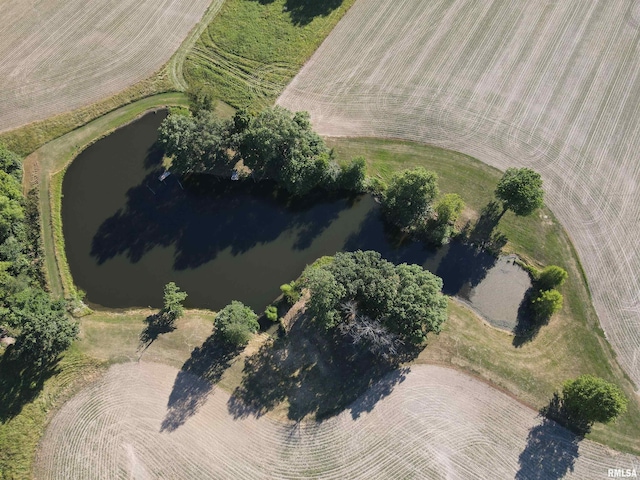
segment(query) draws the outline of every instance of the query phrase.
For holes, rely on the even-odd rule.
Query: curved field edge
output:
[[[61,212],[62,193],[61,188],[63,173],[68,164],[87,146],[125,124],[132,121],[148,111],[168,106],[187,105],[186,95],[179,93],[167,93],[146,98],[120,108],[46,144],[27,157],[24,162],[24,185],[25,191],[34,187],[38,189],[47,282],[53,294],[60,296],[70,296],[76,293],[66,259],[62,229]]]
[[[38,450],[36,472],[38,478],[112,478],[117,475],[182,478],[191,474],[202,478],[232,477],[247,478],[514,478],[604,478],[608,468],[635,468],[640,460],[630,455],[618,454],[587,440],[580,441],[555,423],[537,417],[536,413],[493,388],[456,371],[436,366],[414,366],[391,391],[385,389],[389,381],[394,382],[394,374],[384,378],[339,415],[321,423],[297,424],[248,415],[236,417],[230,409],[233,403],[228,394],[214,388],[194,406],[187,420],[176,429],[167,429],[162,426],[171,412],[171,399],[181,391],[192,392],[207,388],[200,379],[163,365],[143,361],[113,366],[106,375],[73,398],[54,416]]]
[[[0,113],[1,130],[6,130],[95,103],[147,78],[166,64],[211,4],[211,0],[119,0],[87,4],[81,0],[53,0],[34,4],[10,0],[2,9],[11,28],[3,29],[0,47],[0,60],[3,89],[0,93],[4,110]]]
[[[315,128],[324,135],[396,137],[463,151],[503,170],[511,166],[528,166],[540,172],[546,184],[547,201],[570,234],[586,271],[600,322],[621,363],[638,388],[640,373],[640,252],[637,247],[640,220],[637,190],[640,183],[640,168],[635,153],[640,147],[638,46],[640,39],[635,2],[621,0],[614,2],[530,2],[515,10],[508,1],[475,2],[468,0],[452,0],[436,2],[374,0],[357,3],[277,100],[284,107],[309,109]]]

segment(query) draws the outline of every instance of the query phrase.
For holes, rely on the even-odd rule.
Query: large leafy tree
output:
[[[382,258],[378,252],[370,251],[359,251],[348,253],[337,253],[333,262],[318,266],[309,267],[303,276],[304,283],[311,291],[308,312],[329,329],[352,321],[357,318],[366,319],[365,324],[382,326],[390,333],[398,336],[404,340],[418,345],[424,340],[428,332],[438,332],[447,315],[447,302],[441,291],[443,281],[418,265],[403,264],[396,266]],[[344,305],[349,305],[352,313],[345,315]]]
[[[394,174],[384,195],[382,204],[386,217],[403,229],[412,229],[425,220],[431,209],[431,203],[438,194],[437,176],[434,172],[428,171],[421,167],[410,170],[405,170]]]
[[[260,114],[252,116],[243,111],[234,120],[235,132],[232,143],[246,166],[250,168],[258,179],[267,178],[276,180],[290,192],[296,194],[303,194],[322,183],[326,174],[330,159],[330,151],[320,136],[312,130],[308,112],[293,113],[281,107],[274,107],[263,110]]]
[[[165,150],[165,154],[171,158],[171,170],[181,175],[192,173],[229,173],[234,163],[228,154],[229,140],[228,131],[230,127],[230,122],[219,119],[209,112],[203,111],[198,116],[180,115],[172,114],[164,120],[159,130],[159,141]]]
[[[257,320],[257,316],[251,308],[238,301],[232,301],[232,303],[226,306],[218,312],[215,318],[215,325],[217,337],[226,343],[235,346],[239,346],[246,345],[249,341],[254,333],[259,329],[259,324]]]
[[[576,379],[565,382],[562,393],[563,407],[572,419],[589,424],[596,422],[608,423],[626,411],[628,400],[619,387],[593,375],[582,375]]]
[[[528,168],[508,168],[496,187],[495,196],[502,201],[504,210],[511,209],[517,216],[526,216],[532,213],[543,205],[543,199],[542,180],[540,175],[536,172]]]
[[[20,332],[15,345],[15,352],[23,359],[33,365],[43,365],[56,359],[62,352],[68,348],[79,332],[77,323],[70,320],[67,315],[64,300],[51,300],[45,292],[38,288],[28,288],[15,295],[7,317],[11,326]]]

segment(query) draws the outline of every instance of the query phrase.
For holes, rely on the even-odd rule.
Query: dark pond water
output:
[[[161,305],[163,285],[173,280],[189,294],[186,306],[218,309],[237,298],[260,312],[279,294],[279,286],[298,277],[306,265],[323,255],[331,255],[340,250],[377,250],[389,261],[418,263],[443,278],[445,293],[463,298],[494,324],[508,328],[515,326],[518,307],[529,284],[528,275],[506,258],[499,259],[468,246],[455,242],[435,251],[419,243],[400,238],[385,227],[379,216],[379,207],[370,196],[328,198],[320,195],[293,202],[268,183],[235,182],[207,177],[193,177],[180,184],[174,175],[160,182],[162,152],[155,147],[156,131],[166,112],[149,114],[89,147],[70,165],[64,179],[62,213],[67,256],[75,284],[86,292],[89,303],[112,308]]]

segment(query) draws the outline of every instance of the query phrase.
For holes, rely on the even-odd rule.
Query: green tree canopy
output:
[[[535,312],[541,319],[548,319],[555,313],[561,310],[563,305],[563,297],[561,293],[554,289],[546,290],[539,292],[538,296],[533,300],[532,305]]]
[[[542,290],[547,290],[555,288],[561,286],[565,282],[568,277],[568,273],[564,269],[558,266],[552,265],[543,269],[540,273],[536,283],[538,287]]]
[[[364,192],[366,189],[366,162],[364,156],[356,156],[347,164],[342,166],[338,179],[338,187],[353,192]]]
[[[582,375],[576,379],[565,382],[562,393],[563,406],[570,416],[591,424],[595,422],[608,423],[626,411],[628,400],[620,388],[613,384],[607,382],[601,378],[590,375]]]
[[[184,175],[191,173],[215,173],[226,174],[231,171],[234,163],[227,153],[229,145],[228,130],[230,126],[230,122],[217,119],[214,115],[208,112],[203,112],[197,116],[177,115],[170,115],[164,120],[159,129],[159,141],[165,150],[165,154],[171,158],[171,170],[177,174]]]
[[[258,331],[259,327],[256,313],[249,307],[238,301],[232,301],[232,303],[226,306],[218,312],[215,318],[215,322],[216,334],[222,341],[231,345],[238,346],[246,345],[249,341],[254,333]]]
[[[460,196],[460,195],[454,193],[450,193],[443,196],[437,203],[435,207],[438,222],[442,224],[451,224],[455,223],[464,208],[464,202]]]
[[[292,193],[300,195],[305,193],[323,182],[327,172],[330,159],[330,151],[320,136],[312,130],[308,112],[293,113],[281,107],[272,107],[252,116],[243,111],[238,113],[234,122],[235,135],[232,142],[245,165],[251,169],[256,177],[274,179]]]
[[[409,229],[416,226],[420,221],[425,220],[430,210],[433,199],[438,195],[437,176],[434,172],[428,171],[421,167],[410,170],[405,170],[394,174],[382,200],[383,209],[388,219],[402,228]]]
[[[38,288],[27,288],[13,297],[9,315],[9,323],[20,332],[17,338],[14,351],[21,357],[34,365],[42,365],[54,360],[65,350],[69,347],[72,341],[76,338],[78,331],[77,323],[69,320],[66,311],[66,303],[62,300],[51,301],[47,293]]]
[[[174,282],[170,282],[164,286],[163,304],[164,304],[160,314],[171,323],[172,323],[183,315],[184,311],[183,302],[188,296],[186,292],[180,290],[180,289]]]
[[[391,333],[399,335],[402,339],[418,344],[424,340],[428,332],[438,332],[447,315],[447,299],[441,294],[442,280],[418,265],[403,264],[396,266],[382,258],[378,252],[370,251],[357,251],[336,254],[333,262],[314,267],[309,267],[303,276],[304,281],[311,293],[308,309],[309,313],[328,328],[335,327],[348,320],[341,314],[342,305],[349,304],[356,306],[357,313],[379,323]]]
[[[532,213],[543,205],[543,199],[542,180],[540,175],[536,172],[528,168],[508,168],[499,182],[495,192],[496,197],[503,202],[504,210],[509,209],[519,216],[526,216]]]
[[[3,145],[5,144],[0,143],[0,170],[6,173],[12,175],[19,183],[22,179],[22,161],[20,156],[9,150]]]

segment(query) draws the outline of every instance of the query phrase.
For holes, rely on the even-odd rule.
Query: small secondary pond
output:
[[[146,115],[87,148],[69,167],[64,177],[62,215],[67,258],[76,285],[86,292],[89,303],[111,308],[161,306],[163,285],[173,280],[189,294],[186,306],[218,309],[237,298],[260,312],[279,295],[279,286],[298,277],[306,265],[323,255],[332,255],[341,250],[375,250],[392,262],[418,263],[444,279],[444,293],[461,297],[495,325],[510,329],[515,326],[520,303],[530,284],[528,275],[508,258],[497,258],[456,241],[435,251],[418,242],[400,238],[387,230],[380,217],[378,204],[368,195],[349,198],[318,195],[293,201],[269,183],[237,182],[206,176],[194,176],[180,184],[174,175],[160,182],[162,152],[156,149],[157,129],[167,112],[159,112]]]

